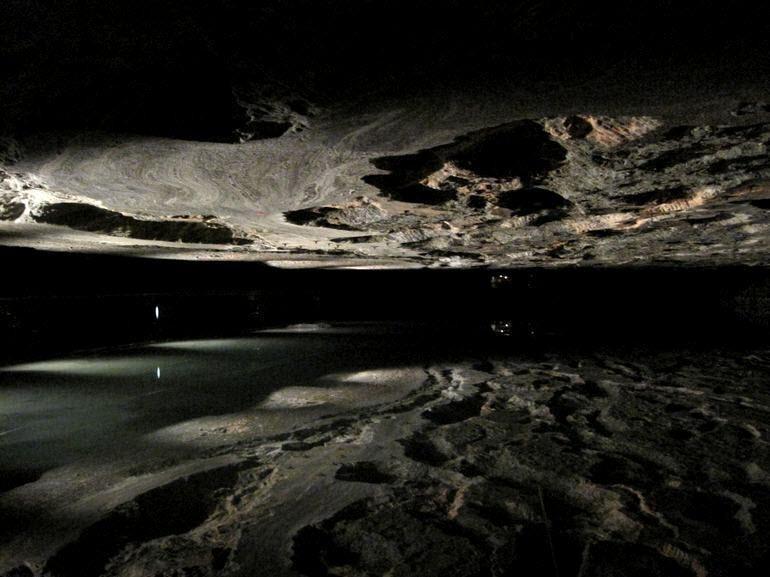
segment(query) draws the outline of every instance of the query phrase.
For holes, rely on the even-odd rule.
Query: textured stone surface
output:
[[[255,259],[293,266],[504,266],[653,263],[766,263],[766,194],[770,64],[765,5],[702,5],[695,25],[691,8],[664,0],[629,0],[617,5],[577,6],[564,0],[489,1],[482,7],[452,0],[439,7],[429,0],[298,0],[165,2],[116,0],[105,6],[92,0],[6,0],[0,49],[6,74],[0,84],[0,167],[8,173],[0,186],[1,242],[44,249],[113,252],[187,258]],[[69,230],[36,222],[42,205],[80,202],[173,230],[175,215],[206,215],[250,244],[246,247],[209,237],[211,244],[177,242],[161,232],[136,238],[113,230]],[[739,187],[753,180],[759,183],[748,198]]]
[[[668,352],[633,350],[494,356],[476,362],[427,366],[423,385],[397,401],[325,419],[278,437],[262,437],[248,426],[248,414],[238,414],[238,443],[215,443],[208,457],[231,461],[130,498],[46,560],[13,555],[14,548],[24,545],[23,535],[5,546],[4,567],[18,567],[24,562],[48,575],[416,575],[508,575],[514,573],[569,576],[590,575],[761,575],[768,558],[767,532],[770,525],[770,455],[767,450],[769,401],[765,384],[770,373],[768,351],[687,350]]]
[[[308,132],[237,145],[87,136],[67,140],[57,152],[28,153],[0,172],[0,195],[6,243],[55,249],[165,252],[190,257],[233,258],[232,244],[240,244],[236,258],[281,261],[304,255],[320,266],[327,255],[351,264],[378,261],[409,266],[525,266],[659,264],[767,264],[770,190],[770,117],[762,102],[727,106],[708,123],[679,124],[665,116],[602,116],[582,114],[496,122],[507,116],[501,99],[483,106],[488,119],[479,130],[458,130],[476,115],[459,109],[454,119],[441,119],[435,112],[438,102],[428,99],[407,112],[377,108],[369,114],[322,113]],[[83,203],[82,214],[103,214],[86,227],[76,218],[51,218],[52,213]],[[414,150],[414,142],[437,142],[406,154],[382,154],[382,150]],[[199,227],[205,234],[178,234],[179,227]],[[68,226],[76,232],[40,226],[42,222]],[[205,228],[221,230],[223,234],[208,234]]]

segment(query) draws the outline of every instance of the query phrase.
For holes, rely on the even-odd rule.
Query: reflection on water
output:
[[[83,460],[109,459],[153,443],[162,443],[172,452],[175,445],[198,445],[214,442],[210,436],[203,442],[200,431],[223,431],[231,435],[249,428],[267,433],[289,428],[326,414],[397,398],[420,384],[425,375],[422,369],[432,353],[407,336],[393,338],[377,326],[332,327],[324,325],[300,325],[261,333],[251,338],[176,341],[94,355],[21,364],[0,369],[0,471],[9,479],[25,471],[41,471]]]
[[[102,376],[106,377],[113,376],[140,376],[148,372],[147,357],[95,357],[93,358],[82,358],[36,362],[16,365],[0,369],[0,373],[42,373],[50,375],[66,375],[87,377],[92,376]]]

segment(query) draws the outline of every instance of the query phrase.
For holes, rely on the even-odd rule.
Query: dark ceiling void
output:
[[[768,42],[761,5],[732,10],[722,5],[699,5],[697,10],[664,0],[582,5],[564,1],[470,2],[454,0],[437,5],[426,0],[348,2],[341,0],[248,2],[241,0],[178,2],[64,0],[52,3],[39,0],[7,0],[2,7],[4,30],[0,45],[4,77],[0,91],[0,129],[17,131],[90,128],[229,142],[246,120],[233,93],[247,85],[271,96],[288,99],[297,93],[325,105],[349,98],[375,98],[379,93],[406,93],[446,84],[471,90],[513,82],[535,83],[545,79],[574,82],[591,78],[608,70],[631,77],[643,70],[658,70],[673,66],[719,66],[740,73],[748,62],[767,65]]]

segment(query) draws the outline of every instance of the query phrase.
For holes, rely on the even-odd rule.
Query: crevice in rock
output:
[[[572,206],[572,203],[560,195],[548,189],[536,187],[529,187],[516,190],[507,191],[503,192],[498,195],[498,205],[504,208],[510,209],[515,216],[523,216],[535,213],[544,210],[565,209]]]
[[[673,202],[679,200],[683,200],[689,197],[690,191],[685,187],[682,186],[672,187],[673,188],[656,189],[632,195],[623,197],[624,200],[630,204],[637,206],[642,206],[650,204],[657,204]]]
[[[333,222],[328,216],[334,215],[337,210],[335,207],[315,207],[284,212],[287,221],[293,224],[300,225],[308,225],[352,231],[358,230],[348,225]]]
[[[202,524],[213,512],[221,496],[235,485],[243,464],[223,467],[189,476],[147,492],[116,508],[104,518],[83,531],[77,540],[65,546],[49,559],[42,573],[56,577],[97,577],[102,574],[107,563],[126,546],[133,543],[142,543],[165,536],[183,534]]]
[[[360,461],[355,463],[341,465],[335,474],[335,479],[343,481],[368,483],[373,484],[390,484],[397,480],[395,476],[383,471],[378,463],[367,461]]]
[[[441,204],[458,198],[458,189],[469,186],[472,180],[485,180],[510,181],[515,179],[526,187],[534,185],[564,163],[567,157],[567,150],[552,138],[540,124],[531,120],[521,120],[496,127],[472,132],[457,138],[451,143],[425,150],[409,155],[376,158],[371,161],[374,166],[390,174],[367,175],[363,181],[380,189],[383,194],[400,201],[427,204]],[[423,181],[447,165],[454,167],[464,176],[448,174],[440,186],[429,186]],[[474,203],[479,204],[478,198]]]
[[[44,206],[33,217],[37,222],[65,226],[76,230],[148,240],[172,242],[213,244],[251,244],[250,240],[236,237],[230,228],[219,223],[175,220],[144,220],[92,205],[77,203],[57,203]]]
[[[436,406],[422,412],[422,416],[435,424],[444,425],[460,422],[479,415],[480,411],[486,400],[481,394],[478,394],[464,399]]]
[[[541,179],[551,171],[559,167],[566,159],[566,149],[550,137],[540,124],[530,120],[523,120],[478,133],[460,139],[461,148],[459,152],[451,153],[447,156],[461,167],[482,177],[501,178],[519,177],[525,185],[537,179]]]
[[[338,206],[320,206],[284,212],[285,219],[292,224],[330,228],[351,231],[365,230],[386,218],[387,214],[378,204],[366,197],[362,196],[351,202]]]
[[[422,433],[416,433],[410,437],[399,441],[404,448],[404,455],[410,459],[427,465],[436,466],[446,462],[449,458],[436,447],[429,437]]]
[[[639,168],[646,171],[659,172],[676,166],[681,165],[701,157],[709,152],[699,145],[688,145],[666,151],[640,164]]]
[[[24,203],[12,202],[0,202],[0,220],[14,221],[22,216],[26,210],[26,206]]]

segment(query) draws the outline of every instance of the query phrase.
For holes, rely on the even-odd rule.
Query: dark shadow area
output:
[[[132,238],[173,242],[220,244],[234,244],[238,245],[249,244],[249,240],[235,237],[232,230],[228,227],[219,223],[173,220],[142,220],[96,206],[79,203],[55,203],[43,207],[35,217],[38,222],[65,226],[77,230],[125,236]]]
[[[354,231],[358,230],[350,225],[334,222],[328,217],[339,211],[339,209],[332,207],[313,207],[315,208],[302,209],[284,212],[287,221],[293,224],[301,225],[322,226],[328,228],[334,228],[342,230]]]
[[[6,281],[0,289],[0,309],[5,346],[1,356],[9,360],[75,348],[164,338],[242,334],[255,328],[295,322],[332,321],[410,321],[457,327],[457,332],[483,332],[505,334],[516,338],[588,343],[628,341],[648,343],[697,342],[732,343],[767,337],[770,318],[770,271],[759,267],[659,267],[522,269],[505,271],[475,270],[404,270],[398,271],[282,270],[250,262],[199,262],[42,252],[29,249],[4,248],[1,252]],[[156,305],[163,311],[160,320],[153,315]]]
[[[194,0],[183,5],[172,1],[118,0],[108,4],[87,0],[8,0],[3,7],[4,33],[0,43],[5,78],[0,88],[0,132],[29,132],[63,129],[96,129],[232,142],[247,132],[257,138],[283,135],[286,121],[243,107],[241,98],[256,93],[270,101],[276,100],[302,114],[308,107],[299,94],[320,105],[398,94],[403,96],[442,86],[472,90],[504,89],[511,84],[547,87],[550,81],[573,86],[598,78],[623,77],[631,87],[639,76],[648,72],[659,78],[683,77],[697,70],[712,70],[712,78],[724,85],[760,76],[768,67],[767,9],[763,4],[732,6],[713,2],[694,7],[665,0],[629,0],[610,5],[579,5],[563,0],[534,0],[469,2],[450,0],[439,7],[430,0],[296,1]]]
[[[514,214],[523,215],[549,208],[561,208],[569,205],[568,201],[552,191],[535,186],[566,160],[567,150],[553,139],[540,124],[529,120],[522,120],[495,127],[468,133],[457,138],[451,143],[420,151],[415,154],[376,158],[371,161],[376,168],[389,171],[389,174],[366,175],[363,181],[380,189],[386,196],[405,202],[439,205],[458,198],[457,188],[470,184],[470,179],[492,179],[502,181],[517,179],[525,190],[505,190],[493,201],[500,206],[511,209]],[[426,179],[446,165],[466,172],[445,178],[438,187],[427,185]],[[471,197],[468,204],[473,208],[475,202],[485,202],[474,208],[482,208],[488,200]],[[508,182],[509,188],[517,188],[512,182]]]
[[[23,203],[11,202],[7,202],[3,203],[0,203],[0,220],[6,220],[13,221],[20,217],[26,209],[26,207]]]
[[[165,536],[185,533],[199,525],[212,513],[221,492],[231,488],[236,482],[239,470],[239,466],[229,466],[186,477],[142,494],[129,504],[117,508],[104,518],[84,531],[76,541],[67,545],[48,561],[43,570],[45,574],[54,577],[98,577],[103,574],[110,559],[124,547],[130,544],[136,545]]]
[[[557,210],[562,211],[571,206],[570,202],[559,194],[547,189],[535,187],[510,191],[506,191],[500,194],[498,200],[499,206],[510,209],[514,215],[523,216],[544,210]]]
[[[482,177],[497,178],[506,178],[519,177],[525,185],[531,184],[534,179],[541,179],[551,171],[559,167],[566,158],[566,150],[549,136],[540,124],[529,120],[523,120],[493,129],[473,133],[455,141],[461,150],[448,154],[448,160],[454,161],[457,165]]]

